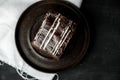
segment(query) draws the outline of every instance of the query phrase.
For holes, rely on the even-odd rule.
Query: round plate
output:
[[[79,62],[82,58],[86,52],[87,48],[88,48],[89,40],[89,29],[86,21],[84,17],[81,13],[78,8],[68,2],[62,1],[41,1],[39,2],[38,2],[29,7],[22,15],[19,20],[16,28],[16,32],[15,34],[16,44],[19,52],[25,61],[31,66],[36,69],[41,70],[47,72],[55,72],[66,69],[66,68],[70,67],[79,63]],[[50,58],[45,57],[41,55],[36,51],[34,49],[31,45],[31,37],[33,36],[40,26],[36,26],[39,24],[41,24],[41,19],[42,21],[43,16],[49,9],[53,9],[58,12],[70,19],[75,21],[78,25],[75,33],[69,43],[67,47],[64,51],[62,56],[59,61],[56,61]]]

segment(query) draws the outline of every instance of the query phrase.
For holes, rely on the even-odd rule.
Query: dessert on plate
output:
[[[44,16],[44,18],[41,25],[40,26],[40,27],[38,31],[34,37],[34,39],[32,41],[32,46],[39,52],[43,55],[49,57],[50,57],[56,60],[59,60],[64,51],[73,35],[77,26],[77,24],[73,21],[64,16],[60,13],[57,12],[53,10],[49,10]]]

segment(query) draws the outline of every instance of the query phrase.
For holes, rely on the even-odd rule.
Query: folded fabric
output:
[[[15,34],[15,30],[17,22],[20,16],[26,8],[30,6],[32,4],[38,1],[41,1],[39,0],[7,0],[3,1],[5,0],[0,0],[0,60],[8,64],[17,69],[19,69],[36,78],[42,80],[52,80],[56,73],[51,73],[53,74],[42,72],[43,71],[39,71],[35,69],[30,66],[23,60],[19,54],[19,52],[17,50],[15,42],[15,37],[14,39]],[[79,7],[81,6],[81,4],[82,0],[67,0],[65,1],[69,1]]]

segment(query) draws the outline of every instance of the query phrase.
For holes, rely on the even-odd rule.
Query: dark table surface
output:
[[[79,65],[68,70],[58,73],[60,77],[60,80],[120,80],[120,41],[120,0],[83,0],[83,3],[80,10],[85,15],[89,25],[91,33],[91,42],[88,50],[85,56]],[[16,73],[15,69],[12,68],[6,65],[0,67],[0,80],[24,80]]]
[[[72,69],[65,72],[61,72],[60,74],[61,76],[61,80],[120,80],[120,0],[83,0],[83,3],[81,9],[80,9],[86,17],[88,21],[90,29],[91,29],[91,41],[88,52],[80,64]]]

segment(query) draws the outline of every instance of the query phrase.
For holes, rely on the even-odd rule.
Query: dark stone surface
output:
[[[61,78],[60,80],[120,80],[120,4],[119,6],[120,1],[118,0],[83,0],[83,3],[81,9],[80,9],[86,17],[88,21],[91,31],[91,41],[88,52],[80,64],[72,69],[59,73]]]

